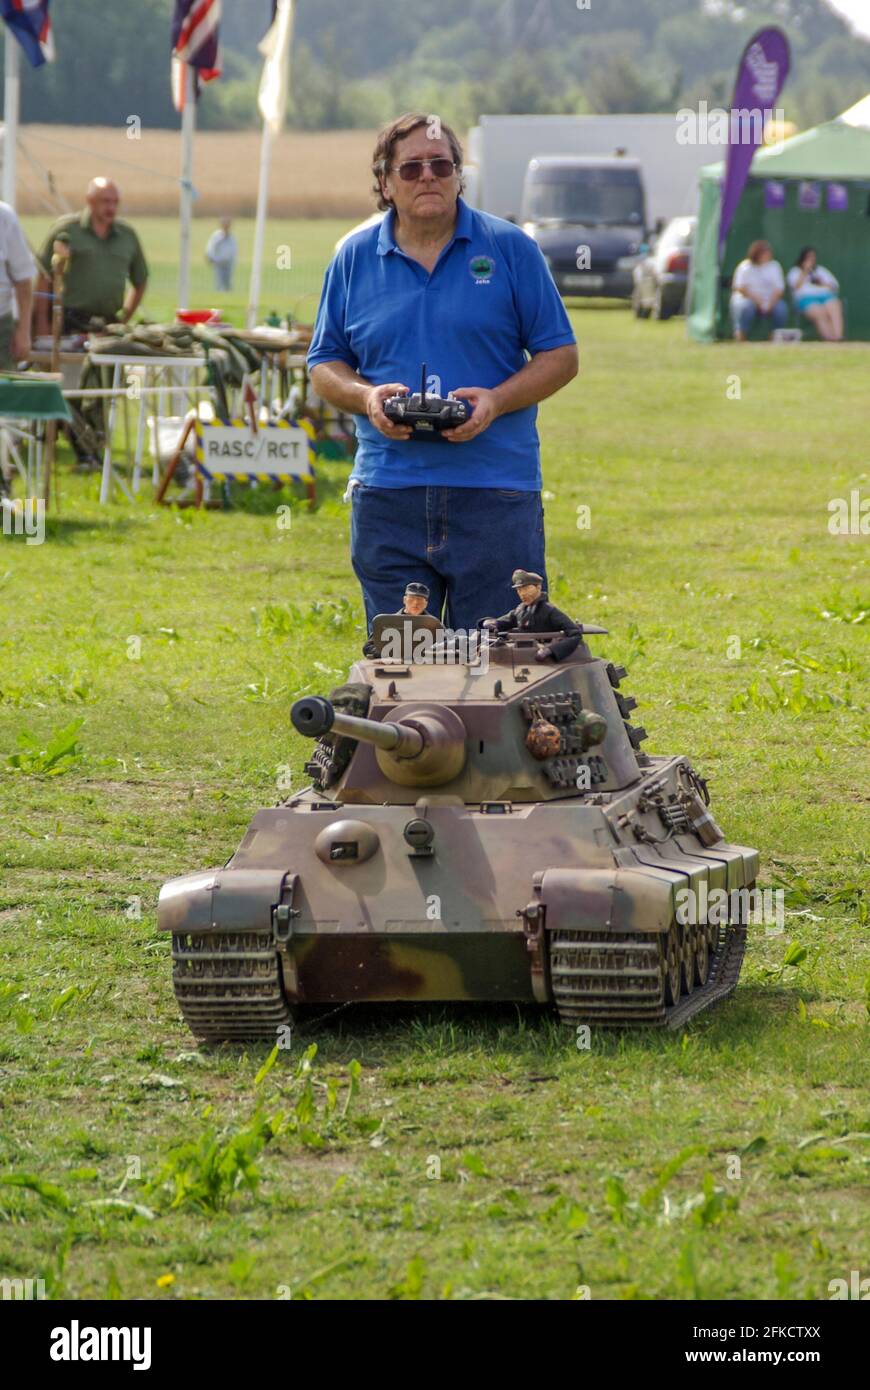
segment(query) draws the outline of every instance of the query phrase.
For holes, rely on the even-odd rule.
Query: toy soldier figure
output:
[[[403,598],[403,606],[396,613],[402,616],[418,616],[426,612],[430,591],[424,583],[414,582],[409,582],[406,586]],[[374,643],[370,639],[364,644],[363,655],[371,658],[379,654]]]
[[[512,585],[521,601],[517,607],[500,618],[484,620],[480,626],[491,631],[504,632],[514,630],[531,633],[560,632],[565,635],[554,643],[538,645],[535,658],[536,662],[559,661],[570,655],[581,642],[582,632],[575,622],[549,602],[543,594],[543,579],[539,574],[519,569],[512,574]]]

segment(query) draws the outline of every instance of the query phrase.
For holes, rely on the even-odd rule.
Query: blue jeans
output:
[[[753,302],[741,296],[740,300],[731,304],[731,314],[734,331],[748,335],[759,312]],[[759,316],[765,321],[770,320],[771,330],[786,327],[788,319],[788,309],[784,300],[780,298],[774,306],[772,312]]]
[[[424,582],[430,589],[428,611],[454,629],[472,630],[482,618],[501,616],[519,602],[510,582],[514,568],[526,568],[546,577],[542,502],[539,492],[473,488],[419,487],[386,489],[360,484],[352,491],[351,559],[363,592],[368,625],[378,613],[393,613],[400,609],[406,582]]]

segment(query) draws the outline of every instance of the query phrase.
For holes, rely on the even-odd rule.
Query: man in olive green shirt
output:
[[[131,319],[146,292],[148,270],[139,239],[130,224],[116,217],[121,194],[113,181],[102,177],[93,179],[88,187],[84,211],[61,218],[51,227],[40,254],[36,323],[37,335],[50,333],[51,265],[55,253],[65,260],[63,303],[63,332],[76,334],[87,332],[93,319],[125,323]],[[86,468],[96,468],[104,440],[104,411],[102,399],[73,406],[72,442],[80,463]]]
[[[125,323],[132,317],[141,302],[147,285],[148,269],[137,234],[129,224],[117,217],[120,194],[114,182],[105,178],[94,178],[88,187],[85,211],[60,218],[50,229],[40,255],[42,272],[38,286],[37,332],[44,334],[50,331],[51,260],[56,251],[66,259],[64,291],[64,332],[85,332],[92,318]]]

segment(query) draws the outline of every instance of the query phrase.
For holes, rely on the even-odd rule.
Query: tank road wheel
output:
[[[665,1002],[668,1007],[677,1004],[681,994],[681,958],[677,925],[674,921],[669,930],[664,947]]]
[[[680,960],[682,991],[685,995],[691,994],[695,986],[695,937],[698,929],[684,925],[680,931]]]
[[[709,928],[706,924],[702,924],[696,929],[695,948],[693,955],[694,973],[695,984],[702,988],[707,982],[710,969],[710,955],[708,937]]]

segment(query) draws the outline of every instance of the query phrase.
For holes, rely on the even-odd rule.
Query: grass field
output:
[[[350,217],[313,220],[271,218],[266,227],[260,305],[263,316],[274,310],[282,316],[288,312],[302,323],[311,323],[315,318],[325,262],[338,238],[362,218]],[[254,219],[238,218],[233,225],[239,244],[239,257],[233,291],[215,291],[212,272],[204,257],[206,243],[216,224],[213,219],[196,217],[192,226],[190,308],[218,307],[229,322],[244,324],[252,259]],[[140,236],[149,265],[149,285],[138,316],[157,322],[173,322],[178,302],[179,227],[177,217],[133,216],[131,220]],[[49,215],[23,216],[22,223],[31,246],[39,252],[53,220]],[[374,210],[373,204],[363,211],[365,215]]]
[[[196,514],[121,502],[99,509],[95,481],[64,475],[62,504],[41,547],[0,538],[0,750],[2,1018],[0,1276],[45,1278],[49,1294],[77,1297],[517,1298],[592,1299],[828,1298],[828,1281],[870,1271],[870,1103],[866,1087],[870,964],[868,937],[868,537],[830,534],[828,501],[870,491],[866,421],[867,348],[689,347],[681,323],[635,323],[623,309],[586,307],[572,313],[582,347],[582,376],[541,410],[550,572],[558,606],[611,628],[596,649],[627,665],[651,752],[685,751],[711,780],[714,810],[732,841],[761,848],[763,884],[786,887],[786,932],[753,931],[737,995],[677,1036],[594,1033],[588,1052],[536,1009],[453,1007],[352,1008],[298,1029],[267,1071],[268,1048],[198,1050],[180,1022],[170,983],[169,942],[155,931],[155,897],[165,877],[226,860],[257,807],[275,802],[282,767],[302,786],[306,749],[288,724],[291,697],[337,684],[363,639],[362,607],[349,568],[343,468],[325,464],[315,513],[294,499],[291,530],[276,527],[273,493],[231,512]],[[78,758],[40,773],[40,749],[75,720]],[[334,229],[312,228],[309,254],[324,264]],[[577,530],[578,505],[591,507],[591,528]]]

